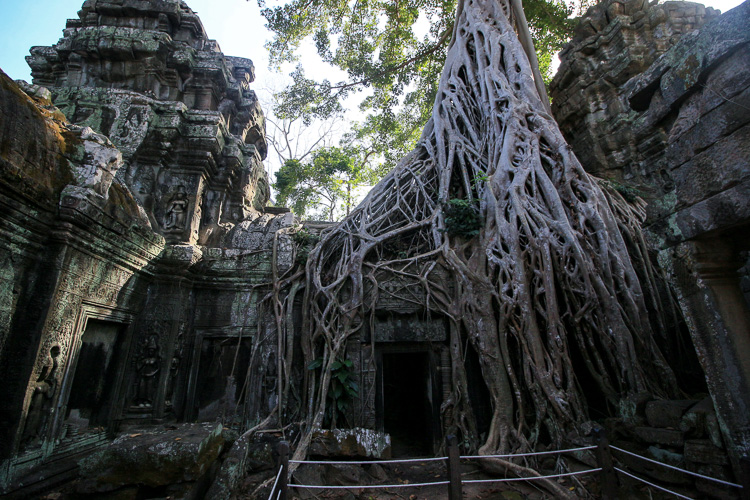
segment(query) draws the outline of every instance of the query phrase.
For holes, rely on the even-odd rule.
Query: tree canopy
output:
[[[341,111],[341,100],[354,92],[370,89],[370,93],[361,104],[361,110],[367,113],[364,122],[354,127],[353,135],[365,140],[369,148],[382,156],[391,167],[413,147],[422,127],[428,120],[453,29],[457,0],[420,0],[390,1],[292,0],[276,6],[266,6],[265,0],[258,0],[269,29],[275,36],[267,45],[272,65],[298,61],[298,49],[307,41],[312,41],[321,60],[345,71],[349,79],[339,82],[315,81],[307,77],[303,65],[298,64],[292,75],[293,82],[280,96],[279,115],[325,118]],[[540,71],[549,79],[552,57],[570,37],[573,25],[570,15],[576,10],[581,11],[591,0],[574,0],[570,6],[561,0],[526,0],[524,7],[540,62]]]
[[[361,186],[375,184],[374,172],[368,163],[369,156],[360,148],[352,146],[345,147],[324,147],[313,152],[310,161],[305,162],[298,159],[287,159],[277,173],[274,187],[277,192],[277,203],[289,206],[302,219],[311,218],[326,219],[332,222],[349,213],[355,204],[355,191]]]

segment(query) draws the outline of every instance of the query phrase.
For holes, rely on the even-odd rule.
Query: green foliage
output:
[[[302,116],[308,123],[315,118],[326,119],[342,111],[341,101],[352,93],[368,89],[372,92],[361,104],[361,110],[366,113],[365,121],[353,129],[352,136],[368,143],[369,148],[382,157],[387,165],[394,165],[413,147],[430,115],[453,27],[457,0],[410,0],[398,1],[290,0],[280,5],[266,8],[264,0],[258,0],[270,31],[274,32],[274,39],[268,43],[271,64],[278,67],[283,63],[299,61],[296,52],[305,40],[313,41],[320,59],[348,73],[347,81],[333,83],[328,80],[317,82],[305,77],[303,65],[298,65],[292,74],[293,84],[280,95],[279,116]],[[524,7],[540,63],[540,70],[546,81],[550,81],[552,56],[570,39],[575,22],[568,17],[573,13],[579,14],[594,0],[572,0],[569,5],[562,0],[524,0]]]
[[[311,233],[304,227],[292,235],[292,239],[297,246],[297,249],[295,261],[297,264],[304,265],[307,261],[309,254],[312,249],[320,240],[320,236]]]
[[[353,367],[352,361],[347,359],[343,360],[338,359],[333,362],[331,369],[331,373],[330,384],[327,396],[326,413],[323,424],[323,427],[336,428],[338,422],[345,421],[347,412],[358,395],[359,387],[355,380],[356,376]],[[314,370],[323,366],[323,357],[316,359],[308,365],[308,370]]]
[[[627,202],[631,203],[635,203],[642,194],[639,190],[630,186],[624,185],[612,180],[604,181],[613,189],[619,193]]]
[[[349,212],[355,203],[355,190],[359,187],[376,182],[374,172],[367,161],[369,157],[361,147],[350,146],[346,147],[331,147],[321,148],[315,151],[310,162],[302,162],[295,159],[287,160],[277,172],[274,187],[277,193],[276,203],[280,206],[289,206],[301,218],[318,217],[332,221]]]
[[[490,180],[489,176],[483,173],[477,173],[473,178],[471,184],[472,182],[472,187],[476,188],[477,185],[485,183],[489,181]]]
[[[453,198],[444,204],[443,210],[445,215],[445,223],[446,227],[445,232],[452,236],[456,236],[470,238],[478,235],[482,224],[480,216],[479,209],[476,204],[469,200],[461,198]]]

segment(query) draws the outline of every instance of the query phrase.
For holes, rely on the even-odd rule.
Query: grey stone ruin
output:
[[[186,3],[178,0],[87,0],[55,46],[31,48],[32,85],[0,76],[0,447],[0,494],[24,495],[81,474],[80,494],[137,496],[139,485],[181,498],[206,492],[215,475],[210,497],[233,488],[250,463],[266,468],[271,462],[270,445],[230,444],[238,434],[265,419],[277,404],[284,360],[278,343],[298,341],[303,291],[294,287],[284,299],[297,306],[278,331],[269,300],[275,279],[295,264],[292,233],[298,222],[287,209],[266,207],[271,192],[263,163],[267,151],[264,115],[252,87],[256,71],[251,60],[224,55]],[[747,2],[725,16],[693,3],[608,0],[590,10],[566,50],[551,92],[560,127],[587,170],[648,201],[642,213],[655,256],[674,287],[698,361],[709,393],[699,400],[658,401],[645,394],[622,412],[629,439],[656,457],[671,457],[709,475],[733,480],[738,458],[750,450],[750,311],[749,168],[750,6]],[[417,287],[399,275],[378,277],[375,320],[345,347],[362,391],[348,410],[349,431],[321,431],[311,449],[345,456],[389,456],[391,437],[372,432],[402,426],[393,423],[405,401],[418,402],[419,454],[434,454],[444,439],[441,416],[451,411],[447,321],[429,317],[412,295]],[[466,359],[479,428],[490,411],[476,355]],[[300,381],[306,367],[293,365],[292,380]],[[698,483],[694,486],[710,496],[723,494]],[[313,233],[326,225],[307,224]]]
[[[76,465],[76,456],[106,444],[115,430],[181,421],[225,422],[226,428],[246,428],[266,416],[277,385],[265,383],[266,364],[276,348],[273,322],[258,307],[259,298],[268,293],[273,274],[291,266],[291,240],[286,233],[295,221],[288,210],[265,211],[271,190],[262,161],[266,157],[265,120],[252,85],[255,69],[251,60],[223,55],[216,41],[209,39],[197,15],[182,1],[85,1],[77,19],[70,19],[60,41],[52,47],[33,47],[28,58],[34,85],[19,82],[19,87],[2,74],[2,162],[0,250],[0,368],[4,381],[0,420],[0,492],[17,485],[35,468],[67,470]]]

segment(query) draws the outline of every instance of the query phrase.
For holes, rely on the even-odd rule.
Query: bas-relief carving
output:
[[[185,229],[189,202],[187,197],[187,193],[184,185],[180,185],[175,188],[173,193],[168,200],[165,214],[164,229],[168,231],[181,231]]]
[[[275,352],[271,352],[269,355],[265,364],[263,387],[267,404],[266,411],[271,412],[276,405],[278,400],[277,389],[278,384],[277,361]]]
[[[180,324],[179,330],[175,344],[172,358],[170,362],[167,386],[165,393],[165,404],[168,409],[172,409],[174,405],[175,388],[179,374],[181,363],[184,356],[184,351],[185,335],[183,332],[184,328],[184,324]]]
[[[59,345],[53,345],[47,352],[45,361],[41,371],[32,386],[32,392],[22,435],[22,445],[27,446],[44,438],[44,433],[52,417],[54,397],[56,394],[59,382],[58,377],[61,350]]]
[[[150,409],[154,405],[157,392],[161,369],[161,359],[159,344],[157,335],[153,334],[146,339],[145,343],[141,345],[140,353],[135,363],[136,375],[135,393],[132,401],[131,408],[144,409]]]
[[[179,243],[196,242],[204,212],[207,225],[222,225],[213,241],[222,255],[202,271],[227,276],[236,269],[248,283],[247,288],[218,306],[220,320],[232,325],[256,323],[255,303],[258,293],[246,291],[268,277],[270,249],[273,234],[294,222],[290,214],[258,220],[253,229],[261,231],[260,249],[223,253],[226,233],[240,221],[260,219],[269,195],[268,180],[260,158],[266,155],[264,121],[257,99],[249,85],[253,78],[251,62],[211,52],[210,56],[229,71],[218,71],[216,78],[229,78],[229,85],[207,76],[199,87],[191,80],[197,97],[210,97],[201,107],[220,107],[219,111],[190,111],[184,102],[157,100],[177,98],[180,92],[171,93],[170,85],[181,80],[176,74],[157,82],[170,71],[150,56],[128,64],[103,60],[93,65],[91,55],[66,50],[66,41],[58,47],[33,51],[35,79],[48,86],[69,118],[87,127],[79,134],[84,143],[79,158],[70,158],[77,184],[65,192],[59,208],[66,225],[77,224],[93,234],[90,240],[76,240],[78,233],[64,229],[75,250],[66,250],[56,288],[44,321],[35,368],[26,383],[25,407],[28,414],[15,436],[34,441],[51,427],[53,420],[47,418],[54,408],[64,408],[66,396],[62,378],[76,356],[74,343],[82,309],[92,305],[108,310],[138,306],[143,275],[113,264],[110,259],[136,270],[153,262],[162,247],[143,249],[139,239],[124,239],[129,223],[110,214],[106,198],[116,191],[133,194],[155,231],[181,233]],[[187,372],[195,335],[186,302],[163,300],[165,295],[180,295],[170,290],[157,293],[157,306],[137,319],[136,326],[149,318],[169,318],[164,327],[145,329],[129,351],[118,390],[122,396],[118,412],[140,418],[160,417],[174,406],[185,405]],[[267,393],[269,408],[275,404],[277,377],[274,353],[254,384]],[[225,390],[221,404],[228,409],[237,404],[244,377],[220,373]],[[219,358],[231,359],[236,336],[210,342]],[[287,236],[279,240],[279,262],[283,269],[291,264],[291,242]],[[86,23],[107,23],[118,16],[96,16],[96,3],[86,3]],[[45,72],[41,59],[56,57],[54,74]],[[187,58],[186,79],[192,78],[194,58]],[[243,334],[243,352],[249,353],[252,337]],[[160,236],[149,240],[150,230],[142,230],[147,243],[163,242]],[[152,72],[144,78],[136,73],[144,68]],[[66,30],[65,37],[75,36],[75,30]],[[66,85],[89,85],[67,90]]]
[[[35,47],[29,60],[34,80],[49,87],[69,118],[107,133],[130,165],[153,164],[174,171],[188,169],[199,174],[195,180],[184,178],[154,179],[131,172],[121,177],[136,195],[154,228],[169,234],[170,242],[207,243],[212,232],[225,233],[229,227],[220,230],[215,225],[234,221],[222,221],[222,210],[208,210],[205,230],[201,225],[204,182],[220,186],[216,194],[221,204],[230,199],[238,206],[262,210],[270,194],[266,188],[247,187],[248,182],[268,186],[264,168],[255,168],[252,176],[243,175],[249,161],[260,160],[265,154],[265,126],[262,113],[250,84],[254,78],[252,60],[223,56],[215,43],[206,39],[202,31],[183,39],[166,36],[151,24],[133,33],[121,28],[130,24],[131,13],[123,11],[101,15],[98,4],[85,4],[79,19],[70,21],[76,29],[65,30],[63,38],[55,47]],[[116,62],[88,39],[113,30],[121,37],[121,44],[139,46],[139,57],[131,60],[128,51],[120,53]],[[199,24],[194,14],[185,7],[174,29],[181,33],[180,23]],[[86,50],[70,51],[82,38],[86,39]],[[247,137],[252,137],[252,146],[244,146]],[[181,185],[186,189],[184,194],[174,187]],[[199,69],[205,66],[212,69],[209,73]],[[225,157],[237,160],[227,162]]]

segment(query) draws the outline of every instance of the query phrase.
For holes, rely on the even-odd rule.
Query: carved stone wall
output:
[[[65,408],[83,332],[89,319],[95,318],[126,326],[143,304],[150,273],[149,267],[165,246],[163,238],[150,230],[147,219],[128,189],[114,177],[122,164],[121,154],[107,138],[87,128],[68,124],[61,113],[50,105],[48,92],[39,88],[25,87],[32,98],[2,74],[0,104],[7,119],[0,134],[1,156],[0,198],[3,204],[0,251],[4,280],[1,284],[5,319],[0,337],[0,368],[4,382],[2,411],[2,458],[7,458],[15,450],[52,442],[62,431]],[[121,345],[125,345],[130,332],[126,327],[121,334]]]
[[[33,47],[27,59],[32,69],[33,83],[50,88],[56,106],[74,123],[90,127],[109,137],[122,153],[126,164],[120,173],[121,180],[130,187],[149,216],[154,230],[162,234],[171,243],[219,244],[231,224],[244,220],[252,212],[262,211],[270,193],[267,178],[261,162],[266,156],[265,121],[256,96],[249,86],[255,77],[252,60],[225,56],[215,41],[208,38],[198,17],[181,1],[154,2],[112,1],[85,1],[78,18],[69,20],[62,39],[53,47]]]
[[[590,8],[576,29],[573,39],[560,53],[561,65],[550,86],[553,112],[562,132],[584,167],[592,174],[629,186],[649,200],[670,188],[669,172],[651,157],[663,150],[664,137],[651,127],[639,128],[635,123],[638,115],[628,103],[628,80],[647,70],[654,61],[668,50],[685,34],[699,28],[719,15],[715,9],[691,2],[672,1],[656,4],[643,0],[608,0]]]
[[[741,287],[742,269],[746,262],[744,255],[750,248],[747,230],[750,226],[750,21],[750,2],[745,2],[696,33],[685,37],[653,64],[647,72],[630,82],[629,100],[633,108],[640,111],[638,123],[649,124],[666,139],[660,162],[672,180],[671,188],[652,201],[647,224],[653,243],[660,250],[659,261],[670,273],[693,338],[722,427],[727,448],[736,470],[738,457],[750,455],[750,313]]]
[[[738,458],[750,454],[750,337],[750,311],[743,290],[750,239],[746,230],[750,227],[750,55],[750,1],[717,18],[717,12],[692,3],[670,2],[653,6],[640,2],[607,1],[591,9],[570,45],[562,53],[563,62],[552,86],[555,113],[571,146],[588,171],[615,181],[617,189],[629,196],[640,195],[648,201],[646,226],[660,265],[671,279],[705,375],[733,467],[739,473]]]
[[[35,466],[50,467],[79,450],[103,442],[107,431],[163,422],[221,418],[226,426],[246,427],[267,416],[277,391],[274,373],[267,368],[276,358],[277,336],[270,306],[262,304],[274,277],[291,267],[293,251],[288,229],[297,222],[288,210],[264,210],[270,193],[262,161],[266,153],[265,122],[251,85],[255,69],[249,59],[225,56],[205,32],[195,13],[180,1],[86,0],[77,19],[69,20],[62,39],[52,47],[33,47],[28,58],[35,84],[15,83],[0,74],[0,339],[0,375],[4,380],[0,413],[0,493],[16,487],[24,474]],[[235,348],[240,345],[242,360],[233,364]]]

